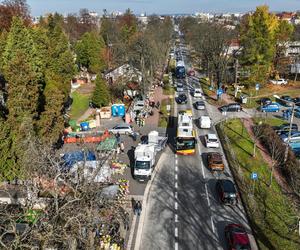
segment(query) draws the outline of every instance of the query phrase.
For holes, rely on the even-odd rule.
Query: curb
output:
[[[143,233],[144,222],[147,212],[147,200],[148,202],[150,188],[155,177],[158,171],[162,165],[160,163],[165,156],[164,152],[163,152],[154,169],[153,174],[151,179],[147,184],[144,194],[144,196],[142,204],[142,211],[139,222],[137,231],[136,238],[134,246],[134,250],[138,250],[140,249],[141,239],[142,231]],[[131,249],[126,249],[129,250]]]

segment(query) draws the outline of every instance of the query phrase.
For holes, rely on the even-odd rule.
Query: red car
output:
[[[251,250],[249,238],[243,226],[239,224],[228,224],[225,228],[225,237],[226,239],[230,250]]]

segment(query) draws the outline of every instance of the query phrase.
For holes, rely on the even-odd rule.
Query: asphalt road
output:
[[[226,243],[224,237],[224,229],[227,224],[232,223],[239,223],[245,226],[248,232],[251,233],[245,214],[244,210],[240,203],[236,206],[225,206],[220,203],[216,195],[215,188],[215,183],[218,178],[232,178],[228,165],[224,156],[225,168],[225,173],[218,175],[214,175],[208,170],[206,160],[207,152],[215,151],[223,154],[222,149],[209,149],[204,146],[203,141],[204,135],[208,133],[216,133],[214,128],[208,130],[198,129],[197,119],[202,115],[217,116],[221,119],[219,111],[215,109],[209,108],[203,111],[198,111],[193,109],[192,104],[195,100],[191,96],[188,90],[192,80],[187,77],[185,93],[188,95],[188,103],[184,105],[175,105],[175,115],[180,110],[192,109],[198,139],[196,155],[190,156],[177,156],[171,149],[163,154],[164,160],[157,173],[154,181],[150,190],[146,215],[140,249],[182,249],[186,250],[191,249],[226,249]],[[169,138],[174,138],[176,129],[176,126],[168,128]],[[173,144],[170,140],[170,149]]]

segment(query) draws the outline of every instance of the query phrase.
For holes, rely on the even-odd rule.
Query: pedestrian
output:
[[[120,142],[120,149],[122,153],[124,153],[125,147],[123,142]]]
[[[135,213],[133,214],[138,214],[136,215],[140,216],[142,209],[142,205],[140,201],[137,201],[136,205],[135,203]]]
[[[115,135],[118,145],[120,142],[120,138],[121,140],[120,135],[118,131],[116,135]]]

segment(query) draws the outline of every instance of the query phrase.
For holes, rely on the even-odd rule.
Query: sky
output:
[[[129,8],[136,14],[145,13],[148,15],[153,14],[176,14],[183,13],[192,14],[196,12],[208,12],[221,13],[228,12],[232,13],[241,12],[247,12],[255,9],[256,6],[266,4],[269,6],[271,11],[293,11],[300,10],[300,0],[266,0],[262,1],[258,0],[27,0],[27,2],[30,6],[32,15],[36,16],[55,11],[62,14],[73,13],[77,13],[82,8],[86,8],[91,11],[95,11],[102,15],[103,9],[107,9],[108,12],[115,11],[123,11]]]

